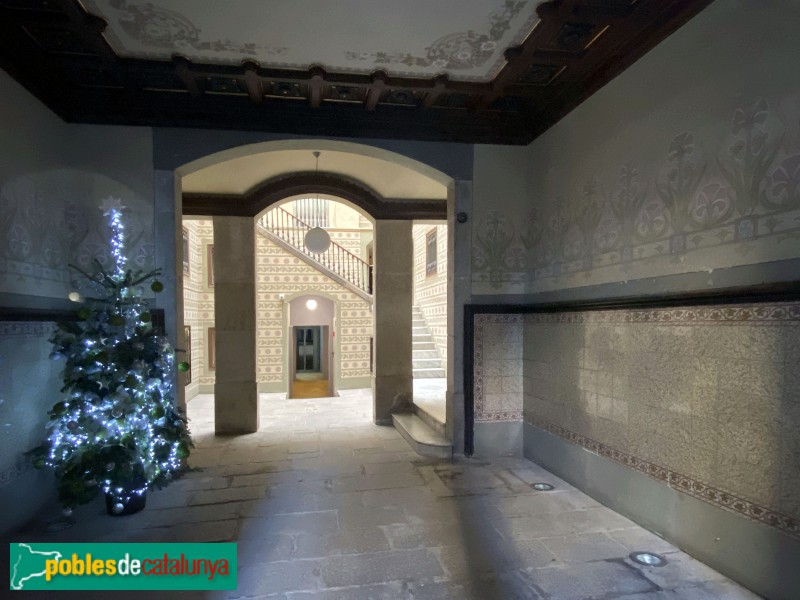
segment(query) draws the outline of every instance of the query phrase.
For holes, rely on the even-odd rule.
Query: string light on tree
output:
[[[54,467],[61,502],[66,511],[93,498],[101,491],[106,493],[111,512],[120,515],[131,500],[143,496],[149,487],[163,487],[182,471],[192,445],[185,416],[175,405],[172,384],[176,364],[173,350],[166,339],[152,327],[152,317],[140,287],[148,282],[155,293],[164,290],[156,270],[146,272],[127,269],[123,207],[119,200],[108,197],[101,206],[109,222],[112,268],[106,269],[96,260],[92,274],[74,267],[99,293],[97,297],[79,298],[86,302],[76,313],[76,320],[60,323],[51,340],[54,347],[52,358],[65,359],[63,397],[49,412],[47,440],[33,452],[35,467]]]

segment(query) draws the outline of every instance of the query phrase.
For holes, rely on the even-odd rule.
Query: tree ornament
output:
[[[190,368],[190,366],[188,362],[182,361],[177,364],[177,369],[182,372],[187,372]]]
[[[73,509],[70,507],[65,507],[62,511],[63,516],[68,517],[70,517],[73,513]]]
[[[112,511],[113,513],[118,515],[118,514],[122,513],[125,507],[124,506],[121,502],[118,502],[113,505]]]
[[[160,281],[156,280],[150,286],[152,291],[156,293],[163,291],[164,287],[163,285]]]

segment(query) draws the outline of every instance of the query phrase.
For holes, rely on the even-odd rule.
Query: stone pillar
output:
[[[164,284],[164,290],[154,296],[153,307],[164,310],[165,333],[173,348],[185,348],[183,326],[184,319],[182,275],[182,208],[180,191],[176,189],[176,180],[174,170],[154,170],[154,221],[153,225],[155,252],[155,267],[160,269],[161,273],[158,279]],[[177,406],[186,409],[185,397],[184,377],[175,370],[172,383]],[[176,363],[186,359],[184,354],[176,353]]]
[[[374,368],[372,382],[374,409],[374,423],[384,425],[391,424],[391,413],[396,412],[410,412],[413,394],[412,364],[413,249],[412,220],[376,220],[374,234],[374,332]]]
[[[464,305],[471,302],[471,261],[473,216],[472,207],[472,181],[456,180],[449,191],[448,212],[448,350],[446,422],[446,432],[448,439],[452,441],[455,454],[464,454],[465,423],[464,400]],[[456,217],[457,213],[466,213],[468,219],[467,223],[458,223]]]
[[[214,234],[214,267],[215,317],[216,342],[215,349],[216,364],[215,379],[215,433],[220,434],[236,434],[256,432],[259,426],[258,397],[256,378],[256,349],[255,220],[251,217],[215,217],[213,218]]]

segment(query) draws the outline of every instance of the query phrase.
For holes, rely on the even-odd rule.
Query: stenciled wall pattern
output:
[[[184,322],[191,327],[191,341],[192,375],[191,382],[186,389],[186,397],[190,399],[198,393],[213,393],[214,371],[210,367],[207,349],[209,328],[214,328],[214,288],[208,285],[207,247],[213,243],[213,225],[211,220],[191,220],[187,219],[183,221],[183,226],[188,234],[189,264],[189,273],[183,275],[184,311]]]
[[[285,391],[284,357],[283,351],[286,341],[283,331],[283,312],[285,302],[280,300],[280,294],[287,296],[300,291],[323,292],[337,299],[341,310],[337,333],[340,341],[341,383],[342,388],[368,386],[369,368],[369,339],[372,333],[372,315],[367,302],[259,234],[257,238],[256,274],[257,280],[257,382],[271,391]],[[209,368],[208,341],[208,330],[214,327],[214,287],[209,285],[209,246],[213,246],[213,222],[209,220],[184,220],[183,224],[189,234],[190,262],[190,275],[184,277],[184,300],[185,324],[192,326],[192,382],[186,392],[190,399],[196,392],[213,393],[214,370]]]
[[[7,181],[0,180],[0,290],[14,293],[63,298],[79,284],[81,278],[67,266],[72,264],[91,271],[94,259],[106,267],[111,264],[109,243],[110,229],[100,207],[104,198],[111,196],[119,198],[126,207],[125,224],[128,235],[126,240],[130,267],[148,270],[155,267],[155,250],[152,231],[152,206],[125,187],[103,175],[69,170],[56,170],[23,176]]]
[[[339,302],[340,318],[336,333],[340,342],[339,352],[341,384],[343,388],[368,385],[369,369],[369,340],[372,333],[372,314],[366,301],[267,239],[265,235],[257,235],[257,242],[257,373],[259,383],[280,384],[286,380],[283,371],[283,349],[285,342],[283,335],[283,316],[284,302],[279,299],[280,294],[289,295],[300,291],[322,292],[335,298]]]
[[[701,131],[677,130],[668,137],[660,126],[644,132],[639,144],[660,148],[660,156],[648,162],[637,158],[636,148],[614,162],[603,158],[603,168],[582,179],[535,180],[529,183],[529,201],[508,209],[486,210],[476,224],[473,236],[473,291],[480,293],[524,293],[647,277],[748,264],[798,256],[800,238],[800,98],[757,96],[740,100],[730,114],[715,114],[713,123]]]
[[[800,303],[765,304],[530,314],[524,316],[524,421],[722,508],[765,523],[800,539],[800,370]]]
[[[414,250],[414,304],[420,307],[433,338],[435,345],[445,365],[447,358],[447,225],[414,225],[412,229]],[[435,274],[427,275],[426,270],[426,237],[431,230],[436,230],[437,246],[437,268]]]

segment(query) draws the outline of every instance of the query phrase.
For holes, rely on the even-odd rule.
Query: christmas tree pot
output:
[[[108,514],[114,516],[123,516],[137,513],[145,508],[146,504],[146,482],[142,479],[133,482],[124,488],[119,492],[114,492],[110,491],[105,493],[105,501]]]

